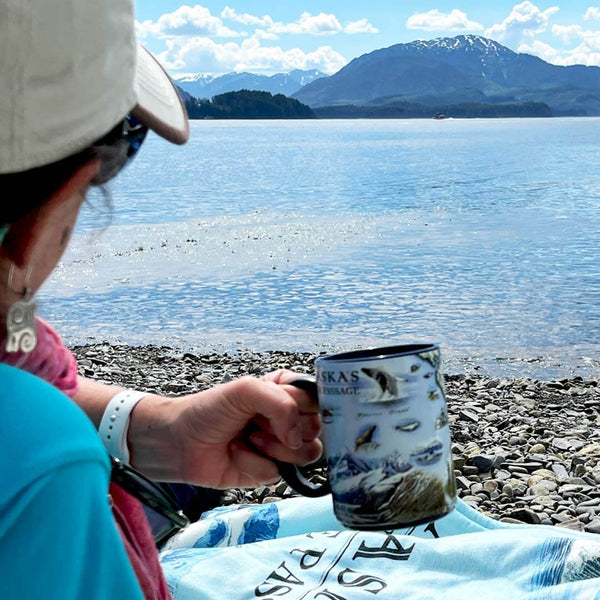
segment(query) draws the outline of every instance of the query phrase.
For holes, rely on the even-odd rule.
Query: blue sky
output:
[[[432,0],[428,3],[421,0],[348,0],[333,2],[310,0],[301,3],[290,0],[253,0],[205,1],[201,4],[187,4],[174,0],[136,0],[138,37],[159,59],[172,76],[190,73],[220,74],[235,71],[246,71],[268,74],[296,69],[317,69],[329,73],[337,71],[353,58],[376,49],[420,39],[426,39],[470,33],[489,37],[518,52],[528,52],[554,64],[583,64],[600,66],[600,1],[562,0],[555,2],[528,0],[521,2],[498,0]]]

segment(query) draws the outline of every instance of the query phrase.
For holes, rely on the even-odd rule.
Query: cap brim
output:
[[[186,110],[182,100],[172,80],[160,64],[142,45],[138,43],[135,85],[138,103],[130,113],[157,134],[170,142],[177,144],[184,144],[189,138],[189,122]]]

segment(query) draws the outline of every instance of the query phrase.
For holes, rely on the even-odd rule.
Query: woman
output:
[[[117,525],[107,497],[111,467],[108,452],[131,464],[155,480],[183,482],[214,488],[247,487],[279,480],[274,458],[303,465],[316,459],[321,451],[318,417],[307,394],[286,384],[295,374],[281,371],[262,378],[243,378],[201,393],[174,399],[138,393],[80,379],[67,388],[77,405],[56,387],[24,369],[47,373],[50,355],[68,370],[72,365],[49,329],[34,317],[32,299],[61,259],[90,186],[106,184],[137,153],[148,128],[176,145],[186,142],[189,133],[186,115],[173,84],[152,57],[135,41],[133,1],[112,0],[96,3],[69,1],[16,3],[11,0],[0,0],[0,90],[0,171],[5,197],[0,210],[0,403],[2,410],[0,445],[3,457],[0,469],[0,553],[2,598],[133,598],[166,596],[160,575],[140,582],[140,570],[132,566],[130,548],[156,553]],[[159,570],[155,554],[146,567]],[[53,350],[40,358],[35,350],[40,336],[40,353]],[[149,589],[154,581],[160,589]]]

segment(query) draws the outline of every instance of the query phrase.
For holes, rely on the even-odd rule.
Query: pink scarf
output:
[[[32,352],[28,353],[19,352],[13,353],[7,353],[3,343],[0,347],[0,362],[13,366],[42,378],[64,392],[68,396],[73,398],[78,389],[77,370],[77,363],[73,354],[64,344],[57,332],[46,322],[36,316],[36,332],[38,341],[36,346]]]
[[[111,481],[109,490],[113,503],[113,511],[116,525],[146,599],[147,600],[172,600],[160,565],[152,531],[141,503]],[[78,389],[77,364],[75,356],[64,344],[57,332],[45,321],[36,316],[36,331],[38,342],[32,353],[9,353],[5,351],[4,346],[0,347],[0,361],[28,372],[45,380],[64,392],[73,399]]]

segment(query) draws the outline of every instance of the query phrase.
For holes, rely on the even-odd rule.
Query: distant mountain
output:
[[[460,104],[497,104],[546,103],[555,115],[600,115],[600,68],[577,65],[565,67],[550,64],[535,56],[516,53],[495,41],[476,35],[462,35],[452,38],[445,38],[394,45],[358,57],[332,76],[314,81],[298,90],[293,97],[312,107],[348,105],[386,105],[390,103],[410,103],[430,106]]]
[[[191,101],[193,98],[190,94],[181,88],[181,87],[177,85],[175,86],[177,90],[177,91],[181,98],[184,102]]]
[[[244,90],[268,92],[274,94],[282,94],[290,96],[312,81],[328,76],[317,70],[294,70],[288,73],[281,73],[270,76],[253,74],[244,72],[238,73],[231,73],[216,77],[201,74],[184,76],[175,79],[175,83],[192,97],[204,99],[209,99],[214,96],[228,92]]]

